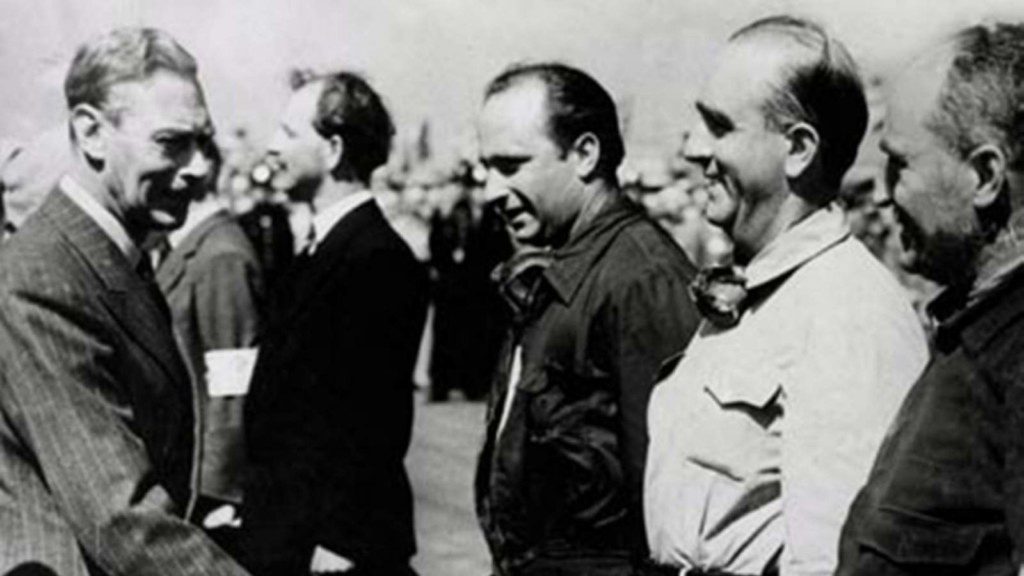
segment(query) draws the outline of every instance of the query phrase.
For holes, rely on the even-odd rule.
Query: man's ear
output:
[[[1000,148],[993,144],[983,144],[974,149],[967,157],[967,162],[970,166],[976,179],[972,199],[975,209],[982,211],[990,210],[999,203],[1005,191],[1007,164],[1006,156]]]
[[[103,116],[103,112],[88,104],[79,104],[72,109],[70,121],[71,129],[78,147],[82,150],[91,164],[102,163],[107,157],[107,119]]]
[[[601,153],[601,144],[596,135],[591,132],[586,132],[577,137],[569,152],[576,160],[576,175],[582,180],[590,180],[596,173]]]
[[[335,173],[341,162],[344,154],[344,142],[340,135],[334,134],[327,141],[327,147],[326,151],[325,164],[328,172]]]
[[[794,179],[804,174],[818,153],[820,145],[820,136],[814,127],[804,122],[798,122],[787,129],[785,134],[788,146],[784,168],[787,178]]]

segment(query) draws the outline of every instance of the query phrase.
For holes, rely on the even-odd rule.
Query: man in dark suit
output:
[[[390,228],[366,187],[372,171],[386,161],[393,132],[392,123],[377,94],[357,75],[339,73],[316,77],[297,88],[287,106],[269,152],[278,169],[278,179],[294,200],[308,202],[313,212],[312,234],[289,275],[290,284],[263,340],[245,409],[247,451],[251,474],[247,476],[242,515],[242,552],[254,573],[280,575],[347,571],[353,574],[382,575],[412,574],[408,562],[415,550],[411,490],[403,462],[410,441],[412,418],[412,374],[426,312],[428,287],[426,273],[399,236]]]
[[[205,186],[200,188],[182,227],[168,234],[164,247],[170,250],[161,260],[156,275],[156,280],[169,305],[175,329],[193,378],[199,385],[199,403],[202,408],[203,438],[199,469],[200,494],[195,515],[221,545],[231,550],[234,537],[234,513],[242,498],[241,476],[244,466],[242,411],[260,326],[264,287],[260,266],[254,249],[240,227],[223,206],[215,188],[221,161],[217,148],[212,148],[215,163]]]
[[[851,508],[841,538],[838,575],[1015,575],[1024,561],[1024,295],[1024,157],[1020,136],[1024,129],[1024,25],[995,23],[968,27],[905,67],[893,85],[881,147],[887,158],[886,174],[889,196],[901,227],[902,265],[946,287],[928,308],[936,324],[932,361],[903,404],[879,452],[868,481]]]
[[[166,33],[150,29],[121,29],[85,44],[74,58],[65,83],[74,160],[68,173],[0,255],[0,573],[19,565],[40,565],[63,576],[109,574],[246,574],[218,546],[185,520],[194,497],[196,429],[189,376],[174,341],[167,311],[140,247],[151,233],[181,226],[195,187],[201,185],[210,166],[207,151],[212,130],[193,58]]]

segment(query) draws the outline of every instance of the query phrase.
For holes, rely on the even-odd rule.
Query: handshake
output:
[[[318,546],[314,550],[310,566],[310,571],[312,575],[327,574],[337,574],[349,572],[356,566],[351,560]],[[205,529],[209,530],[229,528],[238,530],[243,524],[236,505],[230,504],[225,504],[213,510],[203,518],[202,524]]]

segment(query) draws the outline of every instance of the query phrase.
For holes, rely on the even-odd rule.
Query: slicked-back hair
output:
[[[843,45],[818,24],[794,16],[782,15],[760,19],[738,30],[729,37],[731,42],[765,38],[785,43],[800,56],[784,69],[764,104],[764,115],[769,127],[780,132],[801,121],[813,126],[819,135],[819,151],[825,184],[837,191],[843,176],[854,162],[868,124],[868,109],[862,81],[856,63]]]
[[[197,65],[194,58],[171,36],[162,30],[151,28],[119,28],[92,39],[81,46],[73,59],[64,84],[65,96],[69,110],[81,104],[89,104],[104,112],[115,124],[120,120],[120,111],[109,104],[110,89],[120,83],[145,81],[159,71],[168,71],[197,83]]]
[[[600,156],[598,160],[598,171],[606,180],[615,181],[616,171],[624,156],[624,148],[615,104],[609,93],[593,78],[581,70],[556,62],[513,64],[490,82],[485,91],[485,100],[514,86],[533,80],[541,82],[546,91],[547,124],[550,135],[563,153],[567,153],[578,138],[588,132],[594,134],[600,142]]]
[[[295,90],[307,85],[318,85],[320,91],[312,126],[325,140],[339,135],[344,147],[341,161],[331,175],[338,180],[355,180],[368,185],[375,169],[387,162],[395,129],[391,118],[381,98],[363,77],[351,72],[343,71],[326,74],[293,73],[292,85]]]
[[[954,35],[951,44],[953,53],[947,74],[934,111],[928,121],[928,127],[952,149],[965,159],[973,149],[986,142],[998,144],[1006,155],[1008,163],[1014,169],[1024,169],[1024,24],[990,23],[967,28]]]

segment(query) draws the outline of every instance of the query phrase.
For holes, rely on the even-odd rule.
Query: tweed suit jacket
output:
[[[426,271],[384,218],[375,202],[366,202],[347,214],[331,229],[308,262],[300,257],[287,278],[292,284],[281,314],[275,316],[262,342],[245,409],[246,445],[250,464],[242,515],[242,547],[253,573],[276,575],[307,572],[314,546],[322,546],[355,562],[356,567],[406,563],[415,550],[410,486],[403,462],[411,437],[413,406],[412,373],[426,315],[428,288]]]
[[[58,188],[0,251],[0,574],[25,563],[41,565],[62,576],[93,575],[246,574],[243,570],[197,528],[184,520],[193,494],[194,405],[190,382],[160,302],[101,228]]]
[[[244,396],[211,396],[204,353],[215,350],[250,348],[256,345],[261,319],[259,311],[263,296],[263,279],[255,251],[239,226],[226,211],[220,210],[201,222],[173,249],[157,271],[156,280],[170,307],[174,325],[186,361],[198,385],[203,427],[201,448],[199,485],[201,494],[237,503],[241,501],[241,475],[244,465],[242,418]]]

